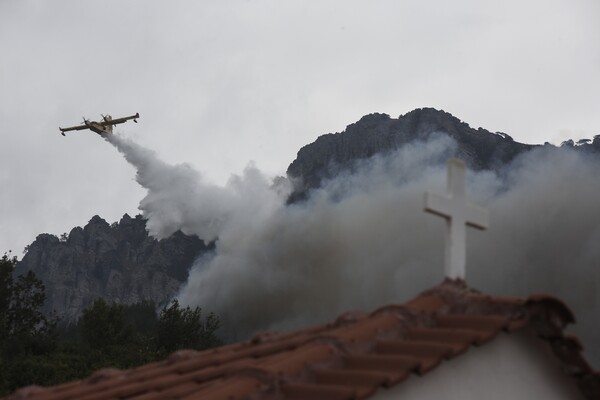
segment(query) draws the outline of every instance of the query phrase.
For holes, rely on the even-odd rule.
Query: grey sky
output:
[[[420,106],[442,108],[475,127],[506,132],[517,140],[532,143],[591,137],[600,133],[600,3],[594,0],[496,1],[274,1],[54,1],[0,0],[0,185],[0,253],[10,249],[17,254],[41,232],[58,234],[85,223],[96,213],[112,223],[126,212],[134,215],[144,192],[134,181],[134,171],[114,148],[91,132],[74,132],[63,139],[57,127],[80,123],[82,115],[96,120],[102,112],[118,116],[140,112],[139,124],[126,123],[115,130],[156,151],[168,163],[190,162],[210,180],[223,184],[232,173],[240,173],[250,160],[269,175],[283,174],[299,148],[325,133],[340,131],[366,113],[384,112],[396,117]]]

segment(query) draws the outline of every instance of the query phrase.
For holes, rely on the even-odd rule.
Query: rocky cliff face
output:
[[[45,283],[47,299],[45,305],[45,313],[52,313],[68,321],[76,320],[83,310],[91,305],[96,298],[103,298],[110,302],[129,304],[148,299],[157,303],[165,302],[174,295],[187,277],[188,270],[195,258],[208,250],[207,246],[195,236],[187,236],[179,232],[167,239],[158,241],[149,237],[145,229],[146,221],[140,216],[132,218],[126,214],[118,223],[110,225],[100,217],[94,216],[84,228],[76,227],[65,237],[60,238],[49,234],[40,234],[30,246],[26,254],[17,265],[15,273],[20,274],[32,270]]]
[[[506,133],[493,133],[481,128],[475,129],[448,113],[431,108],[423,108],[414,110],[395,119],[385,114],[372,114],[364,116],[357,122],[348,126],[344,132],[320,136],[315,142],[305,146],[298,152],[297,157],[288,168],[287,174],[295,180],[295,190],[290,198],[291,202],[304,198],[310,189],[318,187],[322,181],[333,177],[342,170],[351,170],[357,160],[368,158],[376,154],[385,154],[415,140],[426,140],[437,134],[445,134],[453,138],[458,144],[455,156],[466,161],[470,169],[496,169],[512,160],[516,156],[537,146],[516,142]],[[584,151],[600,151],[600,136],[596,136],[593,141],[584,139],[576,144],[569,140],[562,145],[576,147]]]

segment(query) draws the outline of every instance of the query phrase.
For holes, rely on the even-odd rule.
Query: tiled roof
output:
[[[563,333],[565,326],[575,320],[566,304],[549,295],[536,295],[525,298],[487,296],[468,288],[463,282],[447,280],[405,304],[385,306],[369,314],[356,312],[343,314],[333,322],[287,333],[262,333],[247,341],[201,352],[186,350],[174,353],[168,359],[129,370],[102,369],[86,379],[48,388],[26,387],[14,393],[10,399],[77,399],[84,400],[107,399],[134,399],[138,400],[179,399],[365,399],[382,387],[397,385],[414,374],[424,375],[439,365],[493,339],[500,334],[510,333],[526,328],[532,329],[540,339],[548,342],[566,374],[573,378],[587,399],[600,399],[600,373],[593,371],[581,354],[582,348],[578,340]]]

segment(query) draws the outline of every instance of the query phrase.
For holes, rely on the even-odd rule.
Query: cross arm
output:
[[[447,219],[450,218],[451,211],[450,202],[448,198],[444,196],[437,194],[427,192],[425,195],[425,211],[429,212]]]
[[[473,204],[468,204],[466,211],[466,221],[467,225],[477,229],[484,230],[489,227],[489,214],[488,210]]]

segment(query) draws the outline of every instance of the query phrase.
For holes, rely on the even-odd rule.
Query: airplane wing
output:
[[[60,128],[59,126],[59,130],[62,132],[66,132],[69,131],[78,130],[89,129],[89,126],[84,124],[84,125],[75,126],[66,128]]]
[[[132,119],[136,122],[138,122],[134,120],[139,117],[139,113],[135,113],[137,114],[131,116],[103,121],[98,123],[103,126],[104,126],[120,124]]]

